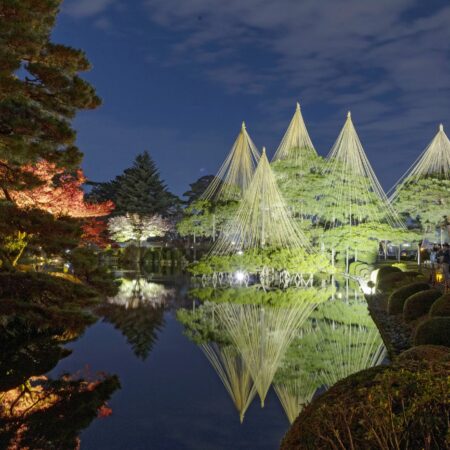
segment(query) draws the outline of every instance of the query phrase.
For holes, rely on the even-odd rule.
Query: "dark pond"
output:
[[[120,293],[99,309],[99,321],[88,328],[82,336],[67,346],[74,352],[61,360],[48,375],[56,379],[64,372],[93,376],[99,372],[117,374],[122,388],[115,391],[107,405],[113,410],[107,417],[94,419],[80,434],[81,449],[223,450],[236,449],[275,450],[302,406],[324,389],[349,374],[380,363],[384,357],[384,348],[377,330],[369,316],[363,296],[356,287],[349,285],[335,292],[330,288],[295,290],[269,293],[253,288],[215,290],[211,288],[198,288],[193,295],[198,299],[193,301],[185,284],[157,283],[148,279],[124,280]]]

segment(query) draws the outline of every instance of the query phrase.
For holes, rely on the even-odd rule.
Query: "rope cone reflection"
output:
[[[333,321],[331,322],[321,322],[315,331],[317,338],[317,344],[316,351],[325,355],[329,355],[329,360],[324,369],[322,375],[325,384],[330,387],[340,380],[352,374],[371,367],[381,364],[386,355],[386,350],[379,333],[375,326],[369,328],[363,325],[351,324],[344,324]]]
[[[292,424],[300,413],[304,406],[310,403],[317,389],[317,383],[311,374],[299,374],[298,378],[281,383],[275,383],[274,388],[277,395],[289,421]]]
[[[240,354],[231,346],[222,348],[212,342],[207,344],[202,344],[201,348],[221,380],[232,400],[239,414],[240,422],[243,422],[246,411],[255,397],[256,391],[252,378],[249,371],[244,363]]]
[[[289,345],[292,341],[298,329],[311,313],[315,306],[313,302],[304,302],[298,306],[287,308],[270,308],[266,309],[259,305],[242,305],[225,303],[217,305],[216,312],[218,320],[227,333],[234,346],[239,352],[252,377],[263,407],[266,396],[278,367]]]

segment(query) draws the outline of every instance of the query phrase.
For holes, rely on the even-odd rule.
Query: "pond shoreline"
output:
[[[368,309],[371,316],[379,331],[387,350],[391,362],[403,352],[409,349],[413,346],[412,342],[411,329],[405,325],[400,316],[388,316],[386,307],[388,299],[388,295],[380,293],[381,294],[369,295],[365,295],[368,305]]]

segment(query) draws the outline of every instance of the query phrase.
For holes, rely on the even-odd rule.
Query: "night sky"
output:
[[[80,113],[75,122],[79,145],[85,153],[83,167],[90,180],[103,181],[111,179],[131,164],[136,154],[148,149],[160,168],[161,174],[173,192],[181,194],[200,176],[216,172],[231,147],[243,119],[257,147],[267,146],[269,155],[273,155],[299,100],[312,139],[319,153],[326,155],[337,137],[349,109],[365,150],[384,188],[389,189],[432,139],[441,121],[450,132],[450,2],[446,0],[89,0],[65,0],[53,40],[84,49],[94,67],[85,77],[94,84],[104,103],[98,110]]]

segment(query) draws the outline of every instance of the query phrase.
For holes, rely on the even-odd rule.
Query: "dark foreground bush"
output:
[[[436,300],[441,296],[441,292],[435,289],[430,289],[423,291],[417,292],[406,299],[403,310],[403,316],[405,321],[411,321],[417,319],[422,316],[428,313],[431,307]]]
[[[87,326],[95,321],[94,317],[85,311],[86,307],[97,302],[95,292],[81,284],[77,284],[67,280],[40,273],[0,273],[0,344],[6,346],[9,342],[19,340],[23,341],[34,337],[56,335],[61,340],[68,340],[80,334]]]
[[[407,298],[416,293],[421,291],[428,290],[430,286],[426,283],[420,282],[418,283],[408,284],[408,285],[401,287],[393,292],[390,296],[388,302],[388,314],[392,315],[395,314],[399,314],[403,312],[404,304]]]
[[[450,315],[450,294],[446,294],[444,295],[443,295],[434,302],[430,310],[430,316],[435,317],[433,316],[438,316],[449,317]]]
[[[97,295],[95,291],[81,284],[77,284],[64,279],[51,276],[46,274],[33,272],[16,272],[8,273],[0,273],[0,298],[16,299],[28,302],[48,305],[57,304],[68,301],[93,298]]]
[[[449,393],[448,378],[450,363],[446,362],[410,361],[403,361],[390,366],[380,366],[357,373],[341,381],[306,407],[301,413],[282,441],[281,450],[370,449],[402,449],[417,450],[421,449],[438,450],[447,448],[448,418],[448,397]]]
[[[431,317],[419,325],[416,329],[414,335],[414,345],[442,345],[450,347],[450,317]]]

